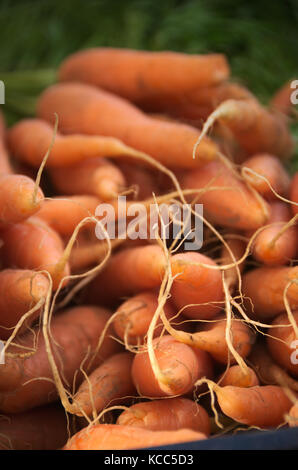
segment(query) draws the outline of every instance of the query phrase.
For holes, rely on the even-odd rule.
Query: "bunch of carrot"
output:
[[[150,52],[105,48],[82,51],[64,60],[59,70],[59,81],[39,96],[36,118],[24,119],[7,129],[0,115],[0,339],[4,347],[0,369],[0,448],[30,449],[129,449],[211,438],[221,433],[252,428],[266,429],[297,425],[298,381],[298,174],[290,176],[283,162],[293,154],[293,140],[290,133],[291,105],[285,102],[288,88],[278,93],[266,109],[248,89],[230,80],[229,65],[222,54],[192,55],[170,52]],[[180,226],[171,207],[187,207],[191,233],[199,220],[203,227],[203,242],[187,246],[188,236],[165,235],[165,228]],[[141,221],[148,220],[152,205],[158,215],[153,238],[146,229],[141,238],[137,236]],[[114,222],[118,231],[114,238],[106,228],[107,222]],[[130,224],[142,206],[143,214],[137,225]],[[160,216],[162,208],[169,214],[168,227]],[[196,210],[196,203],[203,204],[203,215]]]

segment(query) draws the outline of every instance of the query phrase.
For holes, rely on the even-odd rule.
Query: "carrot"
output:
[[[31,309],[38,304],[41,306],[49,290],[49,281],[44,275],[30,270],[7,269],[0,272],[0,338],[4,340],[8,339],[13,331],[13,329],[20,319],[24,315]],[[25,320],[18,333],[24,332],[34,321],[40,315],[40,307]]]
[[[268,348],[275,362],[295,377],[298,378],[298,327],[298,310],[293,313],[293,319],[297,330],[295,331],[289,320],[287,313],[283,313],[273,320],[272,325],[290,325],[286,327],[281,326],[273,329],[269,336],[267,338],[267,342]]]
[[[289,412],[289,418],[290,418],[288,422],[289,426],[292,427],[298,426],[298,401],[297,403],[293,405]]]
[[[115,314],[115,318],[113,325],[114,330],[118,337],[131,345],[141,344],[143,343],[153,316],[158,306],[158,296],[155,292],[146,291],[132,297],[123,302],[118,308]],[[165,306],[165,314],[169,319],[174,316],[174,309],[168,301]],[[162,330],[163,324],[160,324],[154,331],[154,337],[159,336]]]
[[[285,421],[285,415],[291,407],[291,402],[281,387],[269,385],[267,386],[255,386],[246,388],[233,386],[220,387],[214,383],[213,387],[217,397],[219,406],[223,413],[237,422],[250,426],[256,426],[264,429],[277,427]]]
[[[253,242],[252,249],[252,253],[255,259],[268,266],[278,266],[288,264],[293,259],[295,259],[298,248],[298,232],[297,227],[293,226],[293,225],[287,228],[287,224],[291,219],[291,210],[284,202],[272,202],[270,205],[270,210],[271,214],[268,222],[268,226],[257,235]]]
[[[267,153],[276,155],[282,158],[287,158],[292,154],[293,148],[293,141],[288,128],[288,124],[279,113],[275,113],[261,106],[257,101],[251,100],[238,100],[230,99],[221,103],[208,118],[205,124],[201,137],[202,138],[215,121],[228,128],[232,133],[235,139],[248,155],[252,155],[258,153]]]
[[[273,318],[285,310],[284,297],[284,292],[287,287],[286,295],[291,308],[293,309],[298,308],[298,291],[297,286],[298,270],[298,266],[294,267],[289,267],[279,266],[277,267],[261,267],[250,271],[244,274],[242,288],[243,294],[247,298],[245,302],[246,310],[251,317],[259,319],[269,319]]]
[[[135,388],[132,382],[131,375],[131,369],[133,357],[130,353],[125,352],[111,356],[90,374],[88,379],[82,383],[74,397],[73,407],[72,412],[80,417],[84,415],[96,417],[98,413],[102,411],[105,407],[125,402],[125,397],[135,394]]]
[[[249,361],[253,366],[262,384],[278,385],[285,386],[297,392],[298,392],[298,382],[290,376],[284,368],[279,366],[273,359],[270,354],[265,344],[259,343],[254,346],[249,357]],[[273,329],[273,335],[275,334]],[[281,347],[281,344],[278,346]]]
[[[100,274],[88,285],[84,298],[90,302],[98,302],[111,304],[118,298],[131,295],[146,290],[154,289],[160,285],[164,272],[165,260],[162,248],[157,245],[149,245],[135,248],[130,248],[120,251],[112,256]]]
[[[193,168],[216,158],[218,151],[217,145],[207,138],[203,139],[198,154],[199,158],[193,159],[193,148],[200,134],[198,130],[192,127],[178,123],[173,123],[158,121],[147,116],[128,102],[121,98],[91,86],[77,83],[66,83],[52,86],[43,93],[39,99],[37,110],[38,116],[47,121],[53,122],[53,112],[59,115],[60,129],[65,134],[77,132],[92,135],[114,136],[130,146],[153,157],[161,163],[171,167]]]
[[[191,400],[183,398],[173,398],[171,399],[156,400],[148,402],[137,403],[121,413],[117,420],[117,424],[122,425],[131,426],[154,431],[171,431],[178,430],[182,428],[191,429],[209,436],[210,432],[210,422],[208,414],[202,406]]]
[[[223,297],[222,279],[220,270],[209,269],[204,266],[195,266],[200,263],[214,267],[216,266],[212,259],[196,252],[186,252],[177,254],[171,257],[171,263],[172,275],[178,277],[175,277],[171,291],[172,300],[175,306],[179,309],[183,309],[182,313],[187,317],[199,319],[206,319],[214,317],[218,313]],[[197,305],[185,308],[188,304],[197,304]]]
[[[242,230],[249,229],[257,229],[266,223],[268,216],[265,202],[257,198],[247,187],[241,180],[236,177],[232,170],[220,161],[213,161],[197,171],[186,172],[181,178],[181,184],[184,189],[207,189],[198,199],[196,197],[196,202],[203,204],[205,217],[210,221],[224,227],[229,227]],[[213,187],[219,189],[208,189],[208,185]]]
[[[74,134],[65,136],[57,132],[55,138],[47,163],[47,168],[63,168],[92,158],[103,157],[118,157],[122,155],[134,155],[135,151],[125,145],[118,139],[108,136],[93,136],[78,134]],[[10,151],[18,160],[35,167],[39,167],[45,155],[51,144],[53,136],[53,126],[42,120],[38,119],[24,119],[15,124],[8,132],[8,143]]]
[[[49,272],[53,281],[53,288],[56,289],[63,278],[69,274],[69,266],[63,259],[63,243],[59,235],[42,220],[37,217],[32,217],[21,223],[12,225],[1,232],[1,237],[3,241],[2,252],[3,260],[6,267],[16,266],[22,269],[45,270]]]
[[[125,188],[125,180],[123,175],[117,167],[108,161],[100,157],[86,160],[77,164],[63,168],[52,168],[50,171],[51,180],[57,191],[63,194],[75,195],[86,194],[94,195],[103,200],[107,200],[115,198]]]
[[[168,116],[172,116],[195,125],[202,125],[202,120],[207,119],[210,113],[222,102],[228,99],[251,99],[255,100],[255,97],[244,87],[236,83],[230,82],[225,82],[210,86],[199,87],[190,92],[183,90],[174,96],[169,95],[165,92],[157,96],[148,98],[145,97],[137,104],[148,112],[165,112]]]
[[[0,410],[5,413],[13,413],[25,411],[56,400],[57,392],[53,377],[44,337],[35,327],[36,339],[32,334],[28,333],[17,339],[17,346],[10,345],[7,350],[5,364],[0,366]],[[89,363],[92,367],[91,370],[96,367],[104,360],[118,351],[119,347],[115,341],[109,337],[109,331],[92,363],[89,362],[96,350],[98,339],[102,332],[110,315],[108,311],[99,307],[91,307],[79,306],[67,310],[54,317],[51,323],[51,345],[57,366],[63,377],[64,384],[70,387],[73,381],[79,385],[84,376],[78,371],[81,365],[88,371]],[[10,357],[9,353],[19,356]],[[27,352],[31,353],[26,357]]]
[[[0,177],[0,223],[1,225],[21,222],[32,215],[37,212],[40,207],[43,200],[43,194],[39,187],[35,196],[35,184],[33,180],[24,175],[6,174],[1,176]]]
[[[166,51],[159,52],[139,51],[128,49],[102,48],[95,48],[78,52],[65,59],[59,69],[59,80],[64,81],[75,81],[88,83],[107,90],[134,102],[146,99],[153,99],[159,95],[165,95],[175,96],[185,92],[192,92],[200,87],[219,83],[228,78],[229,74],[229,67],[225,57],[221,54],[192,55]]]
[[[62,447],[68,441],[67,422],[64,410],[55,404],[34,409],[23,413],[6,415],[0,415],[0,450],[54,450]]]
[[[193,345],[193,346],[209,353],[217,362],[225,364],[230,360],[230,364],[236,362],[236,360],[231,353],[226,338],[227,320],[220,315],[210,323],[207,323],[197,327],[197,332],[193,333],[188,343]],[[254,335],[251,329],[240,319],[234,318],[231,322],[231,332],[232,344],[239,355],[244,358],[249,355],[254,341]]]
[[[60,196],[54,197],[49,200],[45,200],[42,207],[38,212],[38,217],[44,221],[63,237],[69,237],[73,232],[80,221],[89,216],[94,216],[96,208],[101,202],[97,197],[89,195],[77,195],[75,196]],[[95,230],[95,225],[91,223],[90,226]]]
[[[200,440],[206,438],[205,434],[188,429],[182,429],[174,431],[152,431],[145,429],[140,430],[140,428],[128,426],[123,426],[112,424],[99,424],[84,429],[71,438],[62,450],[117,450],[138,449],[150,447],[174,444],[183,443]]]
[[[294,214],[294,215],[298,214],[298,172],[296,172],[293,177],[292,179],[291,186],[291,192],[290,190],[291,196],[291,200],[296,203],[296,205],[292,205],[292,210]]]
[[[199,350],[195,350],[187,345],[177,341],[168,335],[158,338],[154,338],[153,343],[154,351],[159,368],[164,378],[164,383],[161,383],[156,377],[151,365],[148,350],[138,352],[135,356],[132,368],[132,377],[135,385],[140,395],[152,397],[160,397],[186,394],[192,390],[195,382],[201,377],[205,376],[209,377],[213,375],[213,370],[212,363],[209,356],[206,352]]]
[[[230,386],[245,387],[245,388],[259,385],[259,381],[257,376],[253,369],[247,367],[247,373],[244,374],[240,366],[238,365],[234,365],[230,367],[220,376],[219,383],[221,387]]]
[[[266,200],[276,200],[276,197],[271,189],[269,183],[275,192],[282,196],[287,196],[290,184],[290,178],[288,174],[278,158],[273,155],[263,153],[254,155],[242,163],[242,174],[249,184],[255,188]],[[246,170],[247,167],[250,170]]]
[[[277,91],[273,96],[270,102],[270,106],[273,110],[281,113],[285,115],[286,116],[290,116],[293,108],[293,105],[291,100],[291,96],[293,92],[293,88],[291,86],[293,80],[290,80],[287,82],[279,89]]]

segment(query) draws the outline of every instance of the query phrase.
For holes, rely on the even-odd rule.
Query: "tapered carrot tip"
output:
[[[6,224],[11,223],[18,223],[34,214],[39,209],[44,198],[42,190],[39,187],[35,195],[35,182],[30,178],[26,176],[12,174],[14,175],[5,175],[0,177],[0,223]]]
[[[115,450],[138,449],[142,448],[195,441],[207,438],[205,434],[188,429],[182,429],[175,431],[154,431],[142,429],[130,426],[122,426],[115,424],[98,424],[84,429],[73,436],[63,448],[62,450]]]
[[[290,427],[298,427],[298,402],[290,409],[288,422]]]

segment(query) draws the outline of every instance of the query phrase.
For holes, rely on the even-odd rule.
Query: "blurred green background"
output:
[[[233,76],[247,86],[265,103],[278,88],[290,78],[298,78],[298,0],[253,1],[241,0],[93,0],[0,0],[0,78],[6,83],[6,103],[4,107],[9,124],[24,114],[33,114],[35,98],[41,90],[55,80],[55,70],[65,56],[79,49],[94,46],[112,46],[154,50],[167,49],[193,53],[221,52],[226,54],[230,63]],[[297,126],[293,125],[293,131],[298,137]],[[298,155],[294,165],[298,166]]]

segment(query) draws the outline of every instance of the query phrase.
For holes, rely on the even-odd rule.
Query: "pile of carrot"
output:
[[[0,339],[2,348],[0,368],[0,449],[134,449],[213,438],[231,432],[298,426],[298,173],[290,175],[286,164],[293,154],[294,143],[290,130],[292,115],[289,84],[280,89],[266,108],[246,87],[231,80],[229,65],[223,54],[190,55],[172,52],[151,52],[106,48],[84,50],[66,58],[60,66],[56,84],[41,92],[34,117],[20,120],[8,129],[0,114]],[[178,225],[172,206],[188,208],[188,236],[201,222],[203,239],[190,244],[185,232],[181,238],[173,231]],[[158,222],[137,236],[142,222],[148,221],[153,206]],[[160,216],[163,209],[169,214],[168,227]],[[108,222],[115,223],[115,234],[107,230]],[[196,204],[202,204],[203,213],[198,213]],[[132,219],[141,213],[137,225]]]

